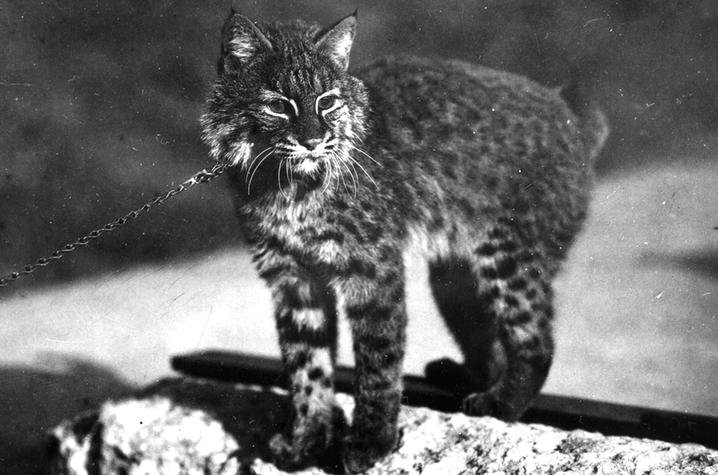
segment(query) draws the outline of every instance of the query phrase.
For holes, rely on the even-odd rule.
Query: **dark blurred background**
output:
[[[5,274],[134,208],[207,166],[206,150],[199,140],[198,116],[215,72],[220,28],[230,9],[229,2],[155,1],[1,1],[0,11],[0,274]],[[235,8],[258,20],[279,20],[298,18],[329,24],[359,7],[360,26],[352,55],[354,67],[385,53],[459,58],[523,74],[545,84],[558,86],[577,78],[602,106],[612,123],[612,135],[597,167],[600,177],[637,171],[667,162],[711,160],[718,140],[718,3],[713,0],[548,1],[544,0],[458,1],[243,1],[235,0]],[[237,244],[231,204],[223,179],[180,196],[129,226],[33,276],[33,286],[121,268],[142,261],[172,258]]]

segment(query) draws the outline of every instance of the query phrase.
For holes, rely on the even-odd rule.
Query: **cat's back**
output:
[[[398,190],[397,197],[408,197],[405,208],[415,210],[418,223],[425,223],[433,210],[439,209],[454,222],[460,222],[469,227],[493,222],[501,216],[508,215],[517,223],[523,223],[523,232],[541,241],[555,229],[562,229],[566,238],[547,244],[560,256],[585,216],[592,179],[592,162],[607,133],[607,126],[602,114],[584,103],[578,95],[567,97],[562,89],[545,87],[525,77],[463,62],[412,58],[383,58],[356,73],[369,90],[374,135],[365,143],[393,173],[386,175],[385,186]]]
[[[389,57],[380,59],[360,70],[357,75],[368,86],[375,121],[382,134],[391,140],[421,147],[429,143],[436,145],[444,143],[455,146],[463,141],[476,144],[483,144],[484,150],[518,162],[542,149],[560,149],[580,155],[592,156],[597,142],[601,142],[607,132],[604,124],[589,124],[593,111],[582,111],[579,104],[571,104],[562,97],[561,89],[546,87],[522,76],[461,61],[404,57]]]
[[[446,120],[455,119],[447,116],[452,112],[461,112],[466,113],[486,110],[487,106],[502,104],[512,104],[517,107],[545,106],[556,101],[559,95],[556,89],[545,87],[523,76],[458,60],[450,60],[404,56],[397,57],[383,57],[357,71],[357,76],[363,80],[377,100],[373,105],[378,106],[399,107],[406,112],[430,111],[436,113],[443,112],[447,114]]]

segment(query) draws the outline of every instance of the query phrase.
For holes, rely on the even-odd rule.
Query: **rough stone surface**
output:
[[[135,398],[106,403],[98,411],[82,414],[61,424],[50,433],[50,472],[58,475],[161,474],[237,474],[275,475],[284,473],[268,461],[267,440],[287,422],[286,395],[278,390],[189,379],[175,379],[162,382],[144,391]],[[506,423],[490,418],[470,418],[461,414],[446,414],[422,408],[403,407],[400,418],[403,435],[400,448],[366,473],[372,474],[566,474],[718,474],[718,452],[693,444],[680,445],[657,441],[603,435],[581,431],[568,432],[537,424]],[[338,395],[342,407],[350,415],[353,403],[349,396]],[[299,473],[308,475],[326,473],[318,468],[310,468]]]

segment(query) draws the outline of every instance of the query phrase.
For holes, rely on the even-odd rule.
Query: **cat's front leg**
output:
[[[335,299],[330,290],[302,268],[291,255],[264,249],[255,255],[260,276],[266,280],[270,287],[275,306],[275,316],[283,362],[290,389],[292,418],[286,432],[275,436],[270,442],[270,448],[277,464],[290,469],[313,464],[332,465],[339,463],[338,455],[346,423],[343,413],[336,403],[333,388],[333,376],[336,341],[336,322]]]
[[[400,256],[376,264],[369,262],[355,262],[350,273],[339,280],[339,291],[343,297],[346,314],[351,326],[355,361],[355,386],[354,395],[356,403],[350,435],[344,443],[344,467],[347,472],[358,473],[370,468],[375,462],[393,450],[398,442],[397,420],[401,401],[401,372],[405,348],[406,312],[404,296],[403,267]]]

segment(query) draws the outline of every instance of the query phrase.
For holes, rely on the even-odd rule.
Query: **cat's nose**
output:
[[[308,139],[305,139],[301,140],[301,144],[307,149],[311,151],[312,150],[316,148],[321,142],[322,144],[322,139],[318,138],[312,138]]]

